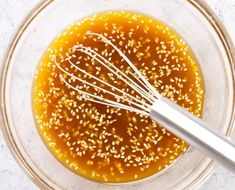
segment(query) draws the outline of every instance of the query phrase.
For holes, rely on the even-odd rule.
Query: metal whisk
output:
[[[53,57],[53,60],[56,65],[67,77],[62,74],[60,76],[61,80],[70,88],[71,88],[80,94],[83,99],[108,106],[115,107],[119,109],[123,109],[134,112],[141,115],[151,117],[156,122],[162,125],[167,129],[206,155],[219,162],[231,171],[235,172],[235,147],[229,139],[224,135],[212,129],[203,121],[165,97],[162,97],[156,89],[152,86],[148,80],[135,66],[127,57],[124,53],[117,48],[112,42],[102,35],[96,33],[88,32],[87,35],[92,35],[98,37],[107,46],[111,46],[129,66],[130,69],[123,72],[112,63],[109,58],[107,58],[88,47],[81,45],[77,45],[73,47],[73,51],[82,52],[98,63],[107,70],[120,81],[127,85],[131,89],[133,93],[126,92],[115,85],[118,81],[116,83],[112,84],[95,75],[90,73],[84,69],[75,64],[69,59],[68,61],[74,69],[82,73],[89,78],[93,80],[93,82],[80,78],[69,71],[68,69],[64,68],[57,62],[56,57]],[[81,86],[75,86],[71,81],[78,81],[82,84],[92,90],[88,91],[84,90]],[[103,87],[97,85],[98,81]],[[107,93],[107,98],[102,95]]]

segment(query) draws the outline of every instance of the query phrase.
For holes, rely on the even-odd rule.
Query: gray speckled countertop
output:
[[[27,14],[40,0],[0,0],[0,60],[2,60],[5,51],[9,41],[19,25]],[[1,131],[0,134],[0,190],[39,190],[21,170],[14,160],[9,151],[4,140]],[[235,0],[206,0],[212,8],[217,14],[223,22],[235,43]],[[199,189],[202,190],[235,190],[235,174],[230,173],[221,167],[217,166],[213,174],[209,178]]]

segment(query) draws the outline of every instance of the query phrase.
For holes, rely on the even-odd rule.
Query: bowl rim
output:
[[[5,99],[5,87],[6,77],[11,59],[15,49],[19,41],[27,28],[34,19],[49,5],[56,0],[43,0],[36,5],[24,19],[22,23],[13,37],[10,42],[4,58],[1,65],[0,70],[0,101],[1,105],[0,110],[0,121],[2,132],[8,148],[10,151],[14,159],[26,175],[41,189],[53,189],[53,187],[38,175],[34,170],[27,162],[24,158],[15,141],[8,122],[6,110]],[[227,31],[218,17],[204,0],[185,0],[189,3],[201,13],[207,20],[213,28],[218,36],[226,52],[229,61],[232,78],[232,86],[235,87],[235,48],[232,40]],[[190,182],[184,189],[189,190],[196,188],[200,184],[206,179],[207,179],[213,170],[215,163],[214,161],[210,160],[207,165],[197,178]],[[226,131],[226,135],[232,136],[235,132],[234,122],[235,120],[235,102],[233,97],[232,108],[230,119],[228,126],[232,126]],[[235,89],[232,96],[235,97]]]

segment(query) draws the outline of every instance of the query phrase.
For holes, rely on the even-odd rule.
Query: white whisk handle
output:
[[[235,173],[235,145],[228,139],[230,138],[223,135],[212,128],[208,127],[208,125],[200,119],[195,116],[186,110],[182,108],[173,102],[165,98],[161,98],[156,101],[151,108],[150,114],[152,119],[158,123],[164,126],[165,128],[184,140],[189,144],[201,152],[214,160],[219,162],[225,167],[231,171]]]

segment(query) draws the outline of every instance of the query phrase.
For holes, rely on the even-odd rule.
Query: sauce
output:
[[[81,44],[90,47],[105,57],[110,57],[110,61],[124,72],[129,69],[127,63],[121,59],[119,55],[97,38],[93,36],[87,36],[85,32],[90,31],[103,35],[112,41],[148,79],[151,84],[164,96],[170,98],[196,115],[201,116],[203,104],[203,85],[200,70],[196,60],[185,41],[172,30],[162,23],[147,16],[130,12],[116,11],[112,12],[101,13],[85,18],[74,23],[58,36],[45,53],[38,67],[35,77],[33,92],[33,100],[35,119],[40,134],[46,145],[58,160],[71,170],[82,176],[95,181],[114,183],[135,181],[152,175],[162,170],[171,164],[187,150],[188,146],[185,142],[155,123],[151,119],[132,112],[82,100],[79,94],[63,83],[59,77],[61,72],[56,66],[52,58],[55,56],[58,63],[76,76],[89,81],[88,77],[80,73],[70,65],[69,60],[81,68],[87,70],[93,75],[105,80],[132,94],[127,85],[114,78],[96,62],[84,53],[74,51],[73,46]],[[77,81],[72,81],[74,86],[85,86]]]

